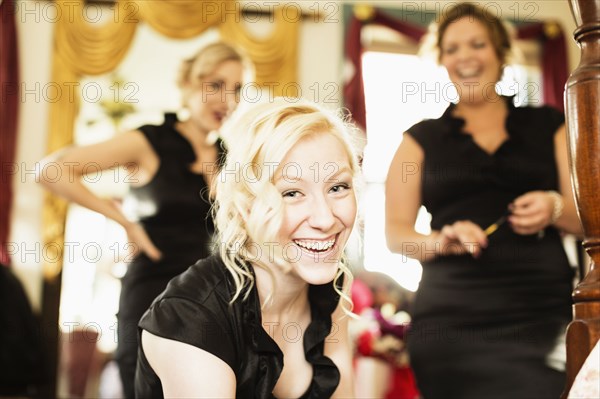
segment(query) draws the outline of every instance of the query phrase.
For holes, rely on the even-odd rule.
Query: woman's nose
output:
[[[311,214],[309,218],[309,223],[311,227],[325,231],[327,231],[331,229],[335,223],[335,218],[332,207],[328,202],[326,198],[324,197],[319,197],[314,200],[310,210]]]
[[[240,98],[240,94],[239,89],[235,88],[233,89],[228,90],[224,93],[225,95],[225,102],[229,110],[230,111],[234,110],[237,106],[239,102]]]
[[[472,53],[471,49],[467,46],[461,46],[457,51],[457,59],[462,61],[463,60],[467,60],[470,58]]]

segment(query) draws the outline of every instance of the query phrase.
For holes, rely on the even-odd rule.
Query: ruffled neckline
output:
[[[338,386],[340,379],[339,371],[331,359],[323,354],[324,343],[332,328],[331,314],[337,305],[337,301],[327,301],[327,307],[323,308],[323,295],[317,295],[317,291],[327,288],[323,286],[309,286],[309,300],[311,308],[311,321],[303,336],[303,345],[306,358],[313,368],[313,375],[311,383],[301,398],[321,398],[330,397]],[[267,333],[262,326],[262,320],[258,292],[255,283],[246,301],[244,316],[244,321],[247,326],[246,339],[259,358],[259,373],[257,377],[255,397],[276,398],[272,393],[284,366],[283,353],[276,343]],[[330,282],[331,290],[336,294]]]
[[[527,121],[522,117],[526,116],[523,112],[518,112],[518,108],[514,104],[515,96],[500,96],[506,102],[508,111],[505,123],[505,127],[508,137],[493,153],[489,153],[477,145],[474,141],[471,134],[463,130],[466,122],[464,118],[454,115],[456,107],[456,103],[451,103],[442,115],[440,119],[444,121],[445,128],[443,134],[462,137],[473,142],[481,151],[489,156],[494,156],[504,147],[519,139],[519,133],[527,125]]]

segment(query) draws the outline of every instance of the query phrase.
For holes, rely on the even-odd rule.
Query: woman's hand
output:
[[[476,258],[481,254],[483,248],[487,247],[488,242],[487,237],[481,227],[470,221],[466,220],[456,222],[451,225],[446,225],[439,231],[435,237],[434,243],[436,251],[443,255],[452,255],[470,254]]]
[[[556,200],[553,194],[545,191],[533,191],[524,194],[515,199],[510,207],[512,214],[508,220],[514,232],[523,235],[529,235],[537,233],[543,230],[549,225],[553,223],[553,217],[556,204]]]
[[[160,260],[162,256],[162,254],[158,248],[153,243],[147,233],[141,225],[137,223],[129,223],[125,229],[128,237],[129,257],[133,258],[141,252],[148,256],[152,261],[156,262]]]

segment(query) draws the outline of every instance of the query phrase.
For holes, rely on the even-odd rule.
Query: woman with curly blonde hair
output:
[[[141,320],[141,348],[135,392],[141,397],[304,397],[350,397],[353,393],[351,377],[351,350],[347,335],[348,309],[351,305],[347,292],[352,277],[341,256],[354,224],[357,210],[355,185],[358,169],[357,159],[348,127],[339,117],[309,102],[278,99],[272,103],[256,106],[233,124],[227,160],[216,182],[215,224],[217,229],[218,247],[213,256],[200,261],[172,281]]]

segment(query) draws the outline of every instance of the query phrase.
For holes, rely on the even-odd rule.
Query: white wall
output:
[[[35,183],[33,174],[26,171],[35,170],[36,162],[44,155],[46,144],[48,112],[49,108],[44,89],[50,81],[50,70],[54,27],[52,9],[47,6],[48,2],[37,2],[16,0],[17,12],[15,16],[18,39],[21,86],[21,100],[19,114],[18,136],[16,156],[18,171],[13,180],[15,197],[13,198],[10,242],[19,249],[12,257],[15,273],[20,277],[35,309],[39,309],[42,279],[41,274],[41,215],[43,192],[40,186]]]
[[[26,174],[24,170],[34,170],[37,161],[45,154],[49,103],[44,87],[50,82],[51,55],[55,14],[52,2],[43,1],[17,0],[17,24],[23,100],[20,108],[18,145],[16,159],[20,173],[14,176],[15,192],[10,241],[20,249],[13,257],[14,269],[22,280],[35,308],[40,309],[42,249],[41,224],[42,190],[35,184],[33,174]],[[342,93],[343,35],[341,1],[309,1],[296,2],[309,12],[319,7],[326,20],[320,24],[310,20],[303,22],[300,38],[299,71],[299,83],[304,97],[337,106]],[[528,1],[504,0],[479,2],[500,11],[503,16],[511,17],[517,12],[523,17],[532,14],[531,18],[540,19],[553,18],[561,23],[570,38],[575,27],[567,1],[558,0]],[[422,1],[402,2],[381,1],[372,3],[387,7],[409,4],[429,10],[444,7],[445,2]],[[568,39],[570,69],[578,63],[579,51],[572,39]]]

